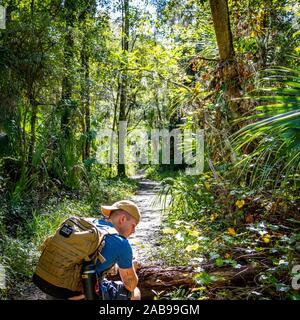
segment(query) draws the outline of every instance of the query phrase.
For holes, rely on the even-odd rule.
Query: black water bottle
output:
[[[85,293],[86,300],[97,300],[97,295],[95,290],[97,281],[95,265],[93,261],[85,261],[83,262],[82,271],[82,278],[84,290],[84,295]]]

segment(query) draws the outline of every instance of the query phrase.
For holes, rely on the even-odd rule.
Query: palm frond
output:
[[[280,67],[268,71],[269,75],[262,80],[268,82],[268,86],[263,86],[257,90],[258,93],[254,97],[258,104],[254,109],[252,114],[242,119],[249,121],[255,120],[238,131],[233,140],[235,151],[245,150],[247,146],[255,146],[253,151],[246,155],[238,164],[250,168],[255,164],[255,169],[251,174],[251,181],[256,183],[259,179],[262,182],[269,180],[273,177],[274,183],[278,185],[278,182],[285,183],[293,177],[296,177],[299,170],[300,156],[300,70]]]

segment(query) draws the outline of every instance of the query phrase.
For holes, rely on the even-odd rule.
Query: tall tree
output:
[[[70,0],[65,0],[64,3],[65,30],[64,45],[64,67],[65,71],[64,76],[62,82],[62,99],[61,105],[62,109],[61,124],[61,128],[63,136],[67,142],[71,137],[71,131],[72,101],[72,94],[74,82],[73,68],[74,62],[74,26],[76,19],[76,6],[77,2]]]
[[[229,118],[233,117],[235,119],[238,115],[238,103],[234,99],[241,96],[241,91],[239,85],[238,72],[233,45],[232,33],[231,33],[229,13],[227,0],[210,0],[210,6],[212,14],[213,21],[219,52],[220,59],[219,68],[221,72],[221,77],[224,82],[225,88],[225,98],[229,106],[231,114]]]
[[[85,1],[79,18],[83,32],[82,35],[82,42],[80,55],[81,57],[81,69],[82,73],[81,78],[81,118],[83,139],[82,154],[82,160],[84,161],[90,157],[90,151],[91,139],[90,135],[91,123],[90,96],[91,92],[90,83],[90,68],[91,46],[90,44],[91,40],[91,33],[89,20],[95,18],[96,4],[96,0],[89,0]]]
[[[126,121],[127,96],[128,76],[127,72],[128,64],[129,42],[129,0],[123,0],[122,5],[122,52],[124,56],[124,62],[122,68],[121,74],[120,93],[119,118],[119,123],[122,121]],[[125,136],[121,140],[119,132],[118,155],[118,176],[126,176],[125,165],[125,142],[124,144]]]

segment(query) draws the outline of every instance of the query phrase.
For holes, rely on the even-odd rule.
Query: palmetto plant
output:
[[[239,163],[248,171],[248,175],[251,183],[255,183],[264,184],[268,183],[273,186],[285,185],[289,182],[293,182],[297,189],[299,182],[300,152],[300,70],[280,67],[272,70],[267,70],[268,76],[263,79],[263,83],[268,83],[270,87],[263,86],[254,97],[258,104],[253,115],[243,118],[249,121],[256,120],[238,131],[234,139],[236,150],[244,150],[251,146],[252,151],[244,156]]]

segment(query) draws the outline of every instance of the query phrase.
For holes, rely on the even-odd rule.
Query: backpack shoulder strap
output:
[[[102,225],[100,229],[100,232],[104,234],[106,237],[106,235],[110,235],[119,234],[117,230],[113,227],[105,225]]]
[[[100,232],[105,235],[110,235],[119,234],[117,230],[115,228],[108,225],[101,225],[101,227],[97,227]],[[95,225],[98,219],[96,218],[85,218],[85,220]]]
[[[95,225],[97,229],[102,236],[102,240],[97,250],[95,257],[96,258],[102,263],[103,263],[107,260],[102,256],[101,252],[105,244],[105,238],[108,234],[109,235],[119,234],[117,230],[113,227],[108,225],[101,225],[101,227],[98,227],[97,228],[96,223],[98,219],[94,218],[85,218],[85,220]]]

